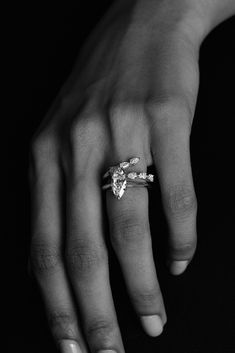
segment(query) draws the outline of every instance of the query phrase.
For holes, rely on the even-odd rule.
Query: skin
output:
[[[141,157],[140,161],[132,170],[145,172],[150,165],[155,165],[161,189],[163,206],[169,226],[169,268],[172,274],[179,274],[183,272],[192,258],[196,248],[196,219],[197,205],[191,170],[189,144],[199,82],[198,57],[200,45],[212,28],[235,12],[234,1],[202,1],[182,0],[141,0],[135,1],[116,1],[94,31],[81,51],[73,71],[44,120],[33,140],[31,152],[30,178],[32,201],[32,237],[30,262],[44,299],[51,331],[62,352],[96,352],[107,349],[122,353],[124,349],[115,311],[109,281],[108,254],[104,238],[104,223],[108,221],[110,240],[121,266],[131,300],[146,333],[155,336],[159,335],[166,321],[166,314],[153,258],[148,213],[148,192],[146,188],[128,189],[121,200],[117,200],[109,191],[105,193],[101,190],[102,176],[109,166],[136,156]]]

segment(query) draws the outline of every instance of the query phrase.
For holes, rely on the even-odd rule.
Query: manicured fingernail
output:
[[[147,316],[140,316],[141,322],[147,334],[153,337],[157,336],[161,334],[163,330],[163,324],[161,319],[160,316],[156,315],[151,315]]]
[[[173,261],[170,266],[170,270],[172,274],[177,275],[178,275],[184,272],[184,271],[188,265],[189,261],[187,260],[183,260],[185,261]]]
[[[98,353],[116,353],[116,351],[112,350],[99,350]]]
[[[82,352],[77,342],[76,341],[67,339],[60,342],[60,349],[62,353],[82,353]]]

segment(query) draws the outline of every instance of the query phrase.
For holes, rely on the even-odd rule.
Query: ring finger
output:
[[[166,320],[166,315],[162,296],[158,281],[152,252],[152,248],[148,215],[148,193],[146,188],[129,188],[125,192],[121,199],[117,200],[112,192],[108,191],[106,197],[108,214],[110,226],[110,234],[112,245],[116,253],[120,263],[131,299],[145,331],[151,336],[157,336],[161,333]],[[138,152],[130,157],[141,156],[140,160],[137,165],[129,169],[140,172],[146,171],[147,166],[144,158],[143,153]],[[127,156],[123,155],[123,161],[128,160]]]

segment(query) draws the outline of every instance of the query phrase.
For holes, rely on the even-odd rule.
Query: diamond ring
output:
[[[154,174],[148,174],[144,172],[127,171],[130,167],[135,165],[139,162],[140,158],[139,157],[135,157],[123,162],[122,162],[115,166],[110,167],[103,177],[105,181],[104,185],[102,187],[103,190],[111,189],[114,195],[117,199],[121,199],[127,187],[148,187],[150,182],[154,181]]]

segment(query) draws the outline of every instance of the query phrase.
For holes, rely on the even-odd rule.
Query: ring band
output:
[[[148,174],[145,172],[138,172],[132,171],[126,172],[125,170],[132,166],[136,165],[140,159],[139,157],[135,157],[127,161],[122,162],[115,166],[110,167],[107,172],[102,176],[105,181],[102,187],[103,190],[111,189],[114,195],[117,199],[121,199],[127,187],[148,187],[150,183],[154,181],[154,174]]]

